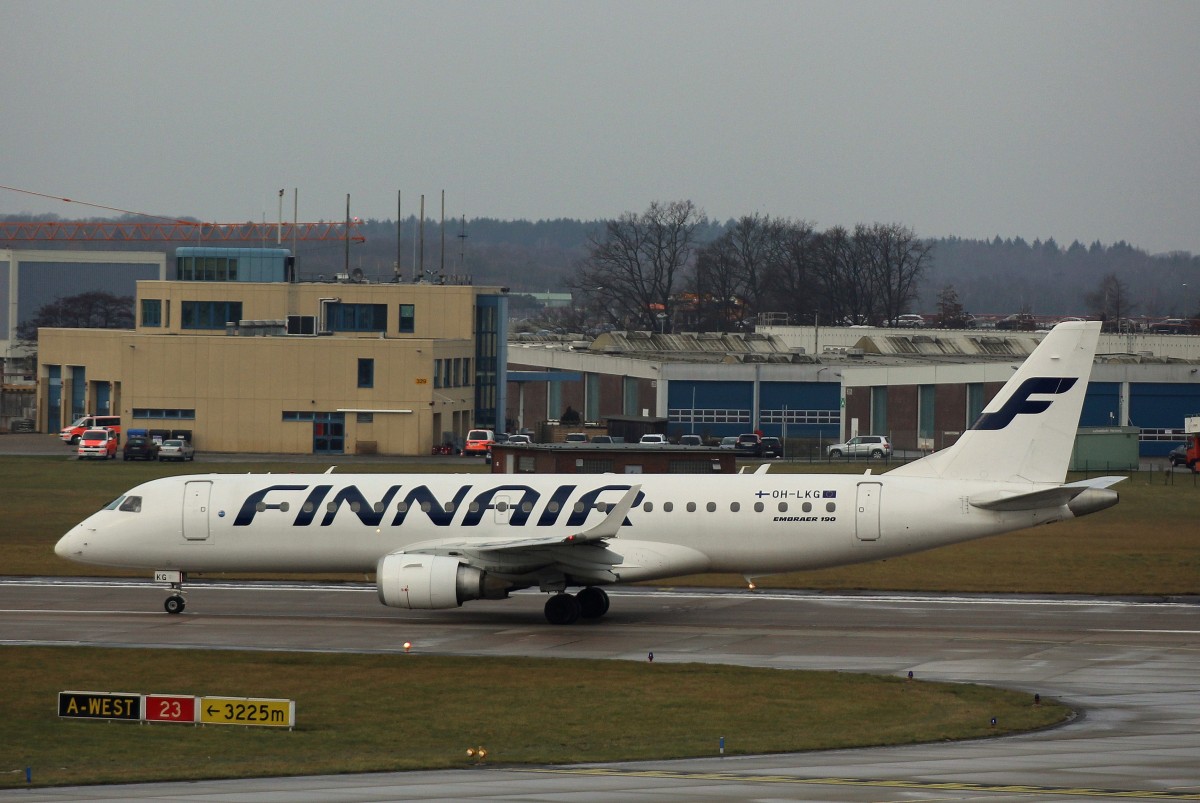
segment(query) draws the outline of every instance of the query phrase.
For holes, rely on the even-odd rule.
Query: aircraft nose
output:
[[[58,557],[66,559],[73,559],[82,554],[84,545],[82,527],[78,526],[58,540],[54,548],[55,553]]]

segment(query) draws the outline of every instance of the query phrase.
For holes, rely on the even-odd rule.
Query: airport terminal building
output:
[[[285,249],[178,248],[175,280],[137,281],[135,330],[41,329],[39,340],[37,429],[51,433],[86,413],[121,415],[124,429],[191,430],[198,451],[288,454],[428,454],[435,443],[461,443],[470,427],[496,428],[497,412],[504,410],[507,300],[504,289],[424,283],[290,282],[290,257]]]

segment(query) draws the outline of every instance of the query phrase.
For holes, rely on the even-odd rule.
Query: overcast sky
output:
[[[300,220],[341,219],[349,193],[354,216],[395,219],[399,190],[407,217],[425,193],[427,215],[436,219],[443,189],[448,217],[599,219],[645,209],[651,201],[689,199],[717,220],[752,213],[809,220],[819,227],[899,221],[925,236],[1056,238],[1059,244],[1126,241],[1149,251],[1200,250],[1200,2],[709,2],[212,2],[4,0],[0,5],[5,40],[0,85],[3,115],[0,184],[119,209],[224,222],[278,218],[278,189],[286,188],[285,218],[291,220],[292,190],[298,187]],[[109,211],[0,189],[0,213],[51,212],[72,220]]]

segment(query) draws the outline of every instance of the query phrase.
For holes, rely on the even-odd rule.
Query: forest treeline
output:
[[[1059,244],[1053,239],[1027,241],[1019,236],[997,237],[987,240],[951,237],[920,240],[928,248],[910,299],[900,312],[936,313],[943,293],[951,287],[965,311],[977,314],[1006,314],[1025,312],[1040,316],[1093,314],[1088,301],[1105,282],[1116,281],[1128,290],[1123,309],[1130,316],[1200,317],[1200,257],[1184,252],[1153,254],[1126,241]],[[615,222],[644,213],[628,213],[612,220],[583,221],[570,219],[508,221],[489,218],[446,221],[426,220],[423,228],[412,215],[398,228],[395,220],[365,220],[357,228],[366,240],[350,245],[348,265],[343,242],[298,242],[297,265],[299,278],[331,277],[347,268],[361,270],[369,280],[388,281],[397,276],[408,282],[422,270],[427,278],[506,286],[513,292],[564,292],[580,286],[581,274]],[[698,254],[744,224],[746,217],[715,222],[696,210],[691,235],[696,249],[690,264],[683,266],[676,292],[695,291]],[[155,242],[5,242],[3,247],[95,250],[173,250],[174,244]],[[819,306],[812,299],[766,295],[753,301],[761,312],[807,313]],[[907,229],[899,224],[864,223],[821,230],[804,221],[780,221],[790,226],[807,227],[817,234],[865,229]],[[56,220],[53,215],[3,217],[5,221]]]

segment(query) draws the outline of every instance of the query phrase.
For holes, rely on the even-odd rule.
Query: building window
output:
[[[162,301],[159,299],[141,299],[141,322],[143,327],[160,327],[163,325],[162,316]]]
[[[356,423],[361,424],[369,424],[373,423],[373,413],[367,412],[360,412],[356,414]]]
[[[227,322],[238,323],[242,318],[242,302],[212,301],[182,301],[181,306],[181,327],[185,329],[224,329]]]
[[[399,333],[415,333],[415,305],[411,304],[399,304]]]
[[[195,409],[136,408],[132,409],[132,417],[136,419],[170,419],[191,420],[195,420]]]
[[[373,388],[374,384],[374,360],[366,358],[358,358],[357,386],[360,388]]]
[[[441,388],[441,367],[442,359],[435,359],[433,369],[434,388]]]
[[[387,328],[387,313],[385,304],[329,303],[326,308],[328,330],[342,332],[385,332]]]

